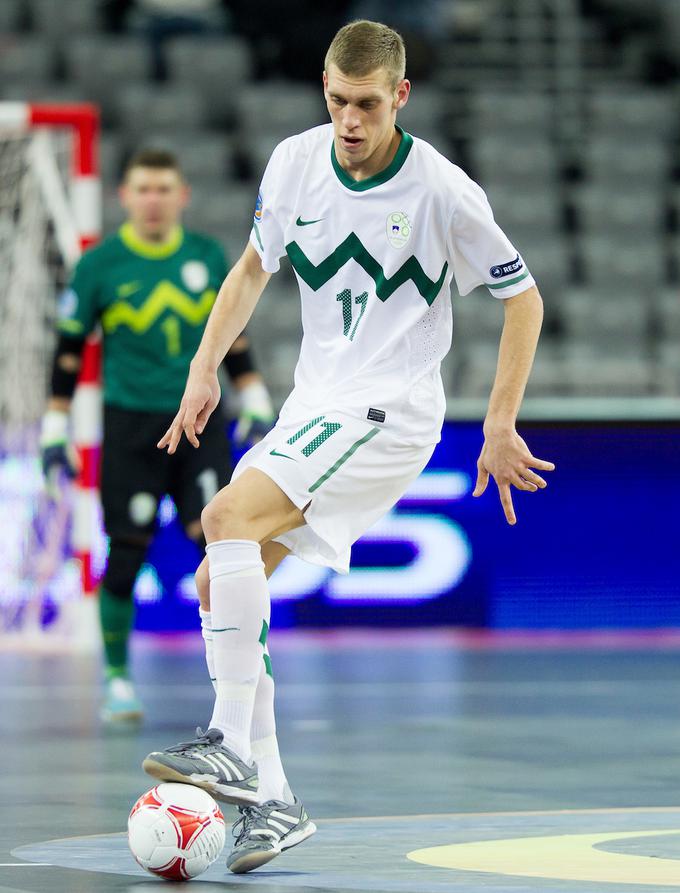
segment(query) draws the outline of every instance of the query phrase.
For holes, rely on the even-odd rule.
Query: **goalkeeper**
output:
[[[188,445],[174,455],[159,454],[156,444],[170,424],[182,396],[191,358],[196,353],[212,304],[228,269],[222,247],[210,237],[183,229],[179,221],[190,196],[176,158],[169,152],[145,149],[133,157],[125,168],[119,194],[128,218],[116,233],[83,255],[61,300],[58,341],[52,371],[51,395],[43,422],[41,441],[43,469],[50,486],[62,475],[75,476],[76,465],[69,441],[69,409],[77,380],[85,338],[99,323],[103,336],[104,428],[102,450],[101,489],[105,528],[110,541],[109,563],[98,594],[106,665],[107,687],[102,712],[104,721],[140,719],[143,711],[128,673],[128,641],[133,620],[133,587],[153,534],[158,504],[164,494],[171,494],[187,536],[197,544],[197,565],[205,544],[200,522],[201,509],[228,483],[231,468],[223,421],[218,417],[206,427],[200,451]],[[247,337],[241,335],[225,359],[225,366],[240,400],[241,411],[235,437],[240,442],[259,439],[274,422],[270,397],[249,355]]]

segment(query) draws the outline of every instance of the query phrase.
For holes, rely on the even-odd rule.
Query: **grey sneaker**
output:
[[[242,816],[233,824],[235,844],[227,859],[227,867],[234,873],[245,873],[266,864],[285,850],[300,843],[317,831],[316,826],[309,818],[302,803],[296,798],[294,804],[290,805],[282,801],[270,800],[259,806],[249,806],[238,809]]]
[[[231,750],[222,744],[223,735],[220,730],[212,728],[204,732],[197,727],[195,740],[178,744],[160,752],[152,752],[144,760],[142,766],[145,772],[162,781],[193,784],[206,790],[219,800],[238,805],[257,804],[258,777],[256,764],[247,764]]]

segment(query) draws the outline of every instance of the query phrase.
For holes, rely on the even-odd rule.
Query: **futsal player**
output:
[[[197,545],[197,565],[205,544],[200,522],[201,510],[229,479],[231,468],[223,420],[218,412],[205,428],[203,448],[199,453],[186,444],[172,456],[160,454],[155,445],[173,417],[216,294],[228,270],[222,247],[213,238],[181,228],[181,215],[190,195],[176,158],[166,151],[144,150],[128,161],[119,194],[128,218],[117,232],[83,255],[60,302],[59,336],[53,364],[51,394],[41,433],[43,467],[48,480],[63,470],[72,476],[76,470],[69,442],[69,408],[76,385],[86,335],[101,324],[103,343],[104,423],[102,453],[101,492],[105,529],[110,541],[107,569],[98,594],[107,683],[102,715],[104,721],[133,720],[142,717],[142,708],[129,675],[128,642],[133,619],[133,587],[153,534],[159,500],[168,492],[173,497],[185,532]],[[240,439],[261,437],[274,421],[270,398],[250,355],[247,339],[239,333],[224,362],[241,402],[242,411],[236,431]]]
[[[249,244],[223,284],[192,366],[178,413],[158,445],[173,455],[186,440],[197,448],[219,399],[218,364],[245,324],[284,253],[291,260],[300,290],[304,333],[292,391],[273,430],[240,461],[229,484],[209,504],[201,515],[208,553],[197,574],[201,604],[211,614],[212,634],[208,656],[216,682],[216,700],[208,730],[192,741],[148,755],[143,768],[158,779],[194,783],[241,807],[235,844],[226,864],[235,872],[249,871],[310,836],[316,829],[286,781],[275,736],[274,686],[267,646],[270,611],[267,577],[287,553],[347,573],[352,543],[392,507],[427,464],[439,438],[446,407],[439,366],[452,340],[451,281],[463,296],[481,284],[503,303],[505,313],[496,375],[483,428],[484,435],[474,496],[480,496],[493,476],[508,524],[516,523],[511,487],[531,493],[547,485],[539,471],[552,471],[553,463],[535,457],[514,428],[542,323],[542,300],[525,262],[495,222],[483,190],[427,143],[401,130],[395,119],[410,97],[402,38],[388,26],[360,20],[340,29],[326,54],[323,87],[331,122],[284,140],[273,152],[261,182]]]

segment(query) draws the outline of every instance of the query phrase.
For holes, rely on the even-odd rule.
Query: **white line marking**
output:
[[[28,862],[24,863],[0,863],[0,867],[53,867],[53,863],[33,863]]]
[[[314,819],[316,823],[333,824],[384,821],[404,821],[442,819],[450,818],[457,819],[473,819],[481,817],[531,817],[573,815],[596,815],[613,814],[620,815],[652,813],[657,814],[676,813],[680,811],[680,806],[648,807],[622,807],[576,808],[552,810],[534,810],[449,813],[412,814],[377,816],[362,816]]]

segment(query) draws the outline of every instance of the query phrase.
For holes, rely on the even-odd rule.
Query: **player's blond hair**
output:
[[[342,27],[333,38],[325,58],[324,67],[327,72],[331,63],[335,64],[344,75],[351,77],[363,77],[380,68],[386,69],[392,90],[405,76],[406,55],[403,38],[395,30],[381,23],[365,20],[356,20]]]

